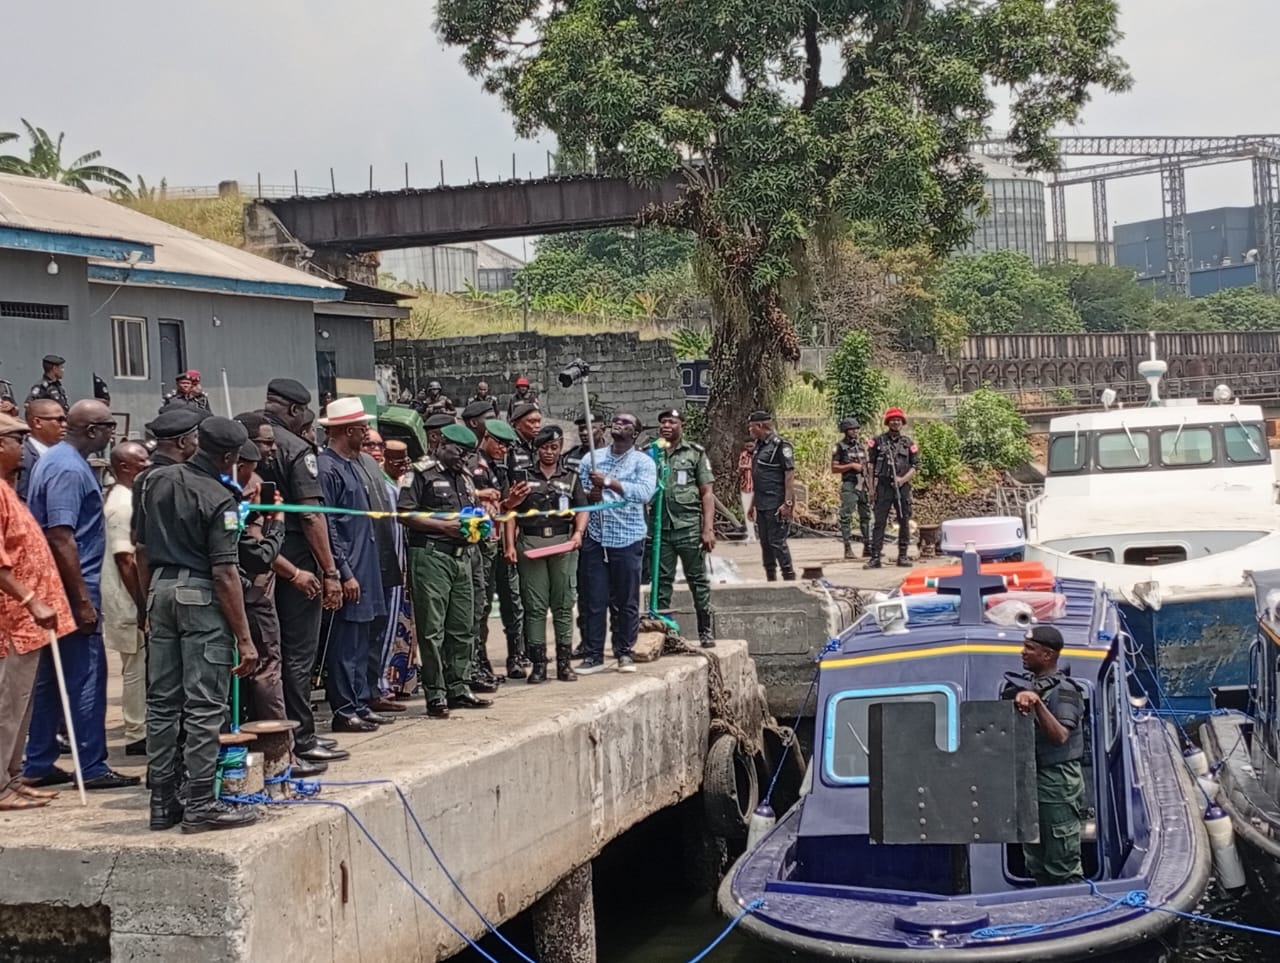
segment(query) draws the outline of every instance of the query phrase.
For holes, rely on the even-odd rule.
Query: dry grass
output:
[[[674,329],[672,322],[653,322],[642,319],[587,316],[545,311],[529,310],[527,318],[522,310],[460,296],[427,292],[401,304],[411,309],[411,317],[396,323],[397,338],[426,339],[508,333],[529,330],[546,335],[577,336],[636,330],[643,340],[670,336]],[[389,332],[382,330],[379,337],[389,337]]]
[[[124,204],[139,212],[213,240],[235,247],[244,247],[243,209],[246,199],[239,195],[202,199],[136,198]]]

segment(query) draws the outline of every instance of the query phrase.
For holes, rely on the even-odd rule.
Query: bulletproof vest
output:
[[[1081,760],[1084,754],[1084,727],[1087,723],[1086,712],[1082,690],[1067,674],[1060,670],[1037,679],[1026,673],[1006,673],[1006,682],[1001,694],[1002,699],[1012,699],[1018,691],[1035,691],[1052,714],[1061,721],[1066,714],[1074,715],[1075,723],[1066,742],[1059,746],[1052,743],[1037,724],[1036,731],[1036,758],[1038,766],[1043,767]]]
[[[843,439],[837,443],[833,460],[838,464],[845,465],[857,462],[863,462],[864,470],[856,473],[850,472],[841,475],[841,487],[846,488],[862,487],[865,470],[866,451],[860,441],[849,442]]]
[[[905,474],[910,467],[911,448],[913,443],[907,435],[899,434],[896,438],[886,431],[876,438],[877,458],[875,472],[877,478],[891,480],[899,475]]]

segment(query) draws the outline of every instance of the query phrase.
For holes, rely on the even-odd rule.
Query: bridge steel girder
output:
[[[1167,163],[1162,167],[1161,174],[1164,226],[1166,245],[1166,283],[1172,292],[1186,297],[1190,297],[1190,270],[1186,226],[1186,202],[1185,171],[1179,164]]]
[[[268,209],[293,237],[310,248],[328,248],[357,253],[552,233],[632,224],[647,206],[677,201],[684,192],[683,176],[676,174],[649,188],[618,178],[589,176],[387,192],[259,200],[254,202]]]
[[[1098,264],[1107,265],[1111,263],[1111,247],[1109,221],[1107,207],[1106,180],[1099,179],[1092,182],[1093,217],[1096,259]]]
[[[1275,294],[1280,286],[1280,163],[1272,159],[1258,157],[1253,162],[1254,208],[1258,241],[1258,286],[1262,291]]]
[[[1080,156],[1167,157],[1186,154],[1196,154],[1235,149],[1246,149],[1251,146],[1280,150],[1280,134],[1246,134],[1227,136],[1123,136],[1065,137],[1055,138],[1061,156]],[[988,156],[999,158],[1013,158],[1018,150],[1004,138],[994,138],[974,144],[974,149]]]

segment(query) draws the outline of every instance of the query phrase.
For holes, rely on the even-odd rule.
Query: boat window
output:
[[[1048,469],[1050,473],[1059,474],[1080,471],[1086,464],[1088,448],[1088,435],[1083,432],[1073,432],[1068,434],[1055,436],[1050,441],[1048,457]]]
[[[1119,701],[1118,684],[1118,675],[1116,663],[1112,662],[1103,681],[1103,696],[1102,709],[1104,732],[1104,743],[1108,750],[1113,749],[1121,729],[1119,714],[1121,710]]]
[[[1126,548],[1123,555],[1123,564],[1153,566],[1182,562],[1187,560],[1187,550],[1185,546],[1179,545],[1160,545],[1158,546],[1139,546]]]
[[[1070,552],[1071,556],[1097,561],[1110,562],[1114,562],[1114,551],[1110,548],[1105,547],[1099,548],[1080,549]]]
[[[1213,431],[1207,427],[1192,427],[1180,426],[1176,428],[1168,428],[1160,431],[1160,459],[1162,464],[1170,467],[1209,465],[1214,461]]]
[[[1097,460],[1099,467],[1106,470],[1133,469],[1147,467],[1150,463],[1150,437],[1145,431],[1123,431],[1101,433],[1096,436]]]
[[[837,784],[866,784],[868,780],[869,752],[869,711],[873,704],[898,702],[923,702],[934,706],[935,742],[940,750],[955,751],[958,747],[958,708],[955,694],[949,687],[940,685],[921,685],[841,691],[829,699],[824,725],[824,775],[827,781]]]
[[[1234,422],[1224,426],[1225,455],[1229,463],[1255,463],[1267,461],[1269,457],[1268,446],[1260,426],[1253,424],[1245,424]]]

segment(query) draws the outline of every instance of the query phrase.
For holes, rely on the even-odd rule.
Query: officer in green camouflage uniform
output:
[[[1022,651],[1023,674],[1009,673],[1001,698],[1012,699],[1018,711],[1035,719],[1039,842],[1023,844],[1027,874],[1039,885],[1063,885],[1083,881],[1080,839],[1083,792],[1082,760],[1084,752],[1082,724],[1084,704],[1080,689],[1057,665],[1065,640],[1054,626],[1036,625],[1027,630]]]
[[[401,520],[409,530],[409,553],[415,616],[428,716],[446,719],[451,709],[488,707],[493,703],[470,693],[474,616],[472,553],[478,549],[466,541],[459,520],[405,517]],[[466,459],[478,446],[474,433],[462,425],[451,424],[442,428],[442,442],[429,468],[413,470],[402,479],[397,508],[402,512],[452,513],[479,505]]]
[[[664,482],[660,534],[658,583],[655,587],[658,610],[670,608],[677,558],[693,598],[700,644],[705,648],[715,647],[710,583],[706,567],[705,553],[713,552],[715,547],[713,474],[705,448],[683,438],[683,415],[678,409],[671,409],[658,414],[660,435],[668,445],[663,454],[665,468],[660,469],[659,479]]]
[[[845,560],[854,558],[851,541],[852,533],[852,517],[856,507],[864,552],[869,549],[871,512],[866,486],[867,451],[858,437],[859,423],[856,418],[845,418],[838,424],[842,437],[832,451],[832,472],[841,477],[841,491],[839,517]]]

